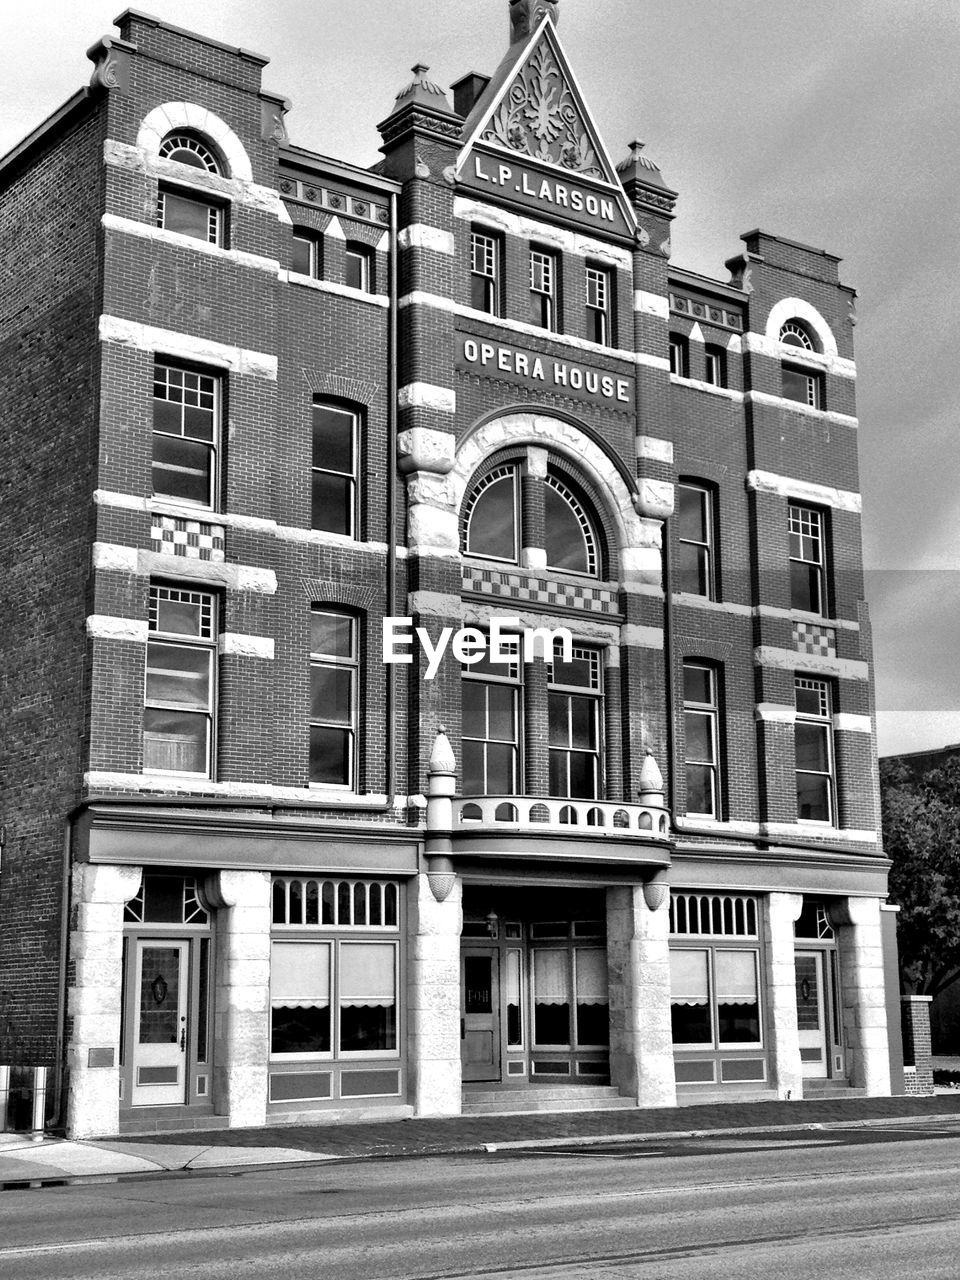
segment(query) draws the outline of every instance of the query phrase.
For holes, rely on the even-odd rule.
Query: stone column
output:
[[[410,1079],[410,1096],[418,1116],[460,1115],[462,1104],[462,1084],[460,1050],[460,952],[462,884],[446,859],[437,859],[437,869],[417,876],[408,891],[407,1043]]]
[[[230,1128],[262,1126],[266,1120],[269,1053],[269,994],[270,970],[271,882],[269,872],[226,870],[210,875],[205,884],[205,896],[217,911],[216,930],[217,953],[214,1025],[214,1101],[217,1114],[228,1116]]]
[[[636,1098],[639,1107],[676,1106],[676,1090],[671,1025],[669,949],[669,889],[665,882],[655,881],[642,886],[611,887],[607,891],[607,938],[610,1014],[610,1052],[611,1082],[626,1096]]]
[[[769,893],[763,928],[763,939],[770,1035],[769,1058],[771,1077],[780,1099],[802,1099],[804,1093],[797,1018],[794,924],[802,911],[803,894]]]
[[[829,907],[829,918],[837,932],[843,1020],[850,1084],[865,1089],[869,1096],[889,1096],[891,1092],[880,902],[878,898],[849,897]]]
[[[141,867],[83,864],[74,867],[72,890],[72,915],[69,953],[72,975],[67,994],[68,1135],[75,1139],[117,1134],[119,1127],[119,1068],[121,1019],[123,916],[125,903],[137,893],[141,882]]]

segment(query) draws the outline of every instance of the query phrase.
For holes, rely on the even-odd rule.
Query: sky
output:
[[[755,227],[841,255],[841,280],[859,291],[856,345],[866,591],[873,622],[880,754],[884,755],[960,742],[960,464],[960,224],[956,126],[960,118],[960,5],[936,0],[769,0],[561,0],[559,34],[605,142],[616,161],[638,137],[680,197],[672,239],[674,264],[726,281],[725,259],[740,251],[740,234]],[[378,160],[378,124],[420,61],[444,89],[469,70],[492,73],[508,46],[508,0],[207,0],[148,0],[146,10],[167,21],[271,57],[263,86],[293,100],[287,124],[293,143],[365,166]],[[99,0],[50,0],[30,6],[0,0],[0,39],[9,52],[0,86],[0,155],[90,79],[86,50],[112,28],[120,5]]]

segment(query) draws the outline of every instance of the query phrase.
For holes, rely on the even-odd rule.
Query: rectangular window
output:
[[[213,245],[222,246],[224,241],[224,210],[217,204],[185,192],[161,187],[158,194],[157,213],[157,225],[161,228],[194,238]]]
[[[499,316],[501,291],[500,284],[501,243],[495,235],[478,231],[471,231],[471,307],[495,316]]]
[[[669,338],[669,353],[670,373],[675,376],[685,378],[689,376],[689,345],[686,337],[676,334],[671,334]]]
[[[686,661],[683,668],[684,680],[684,712],[687,813],[716,818],[720,818],[719,795],[719,714],[716,672],[712,667]]]
[[[347,286],[371,294],[374,290],[374,260],[373,251],[367,246],[358,242],[347,241],[345,248],[345,273],[344,282]]]
[[[818,372],[784,364],[782,368],[782,393],[783,397],[817,409],[823,408],[823,376]]]
[[[221,379],[217,376],[159,362],[155,364],[153,397],[152,476],[154,494],[205,507],[213,507],[216,489],[217,453],[219,445],[222,392]]]
[[[354,788],[356,737],[358,654],[357,649],[357,621],[353,616],[316,608],[311,611],[310,654],[311,689],[309,783],[347,788]]]
[[[150,587],[143,732],[143,768],[149,770],[211,777],[216,645],[215,596],[206,592],[156,585]]]
[[[519,788],[520,663],[492,664],[486,655],[480,662],[463,667],[462,694],[463,795],[516,795]]]
[[[826,681],[797,676],[795,680],[796,713],[795,732],[797,815],[799,821],[831,823],[833,811],[833,751],[830,688]]]
[[[816,509],[792,503],[788,507],[788,519],[791,597],[791,607],[821,615],[826,611],[824,588],[825,574],[825,535],[823,513]]]
[[[588,265],[586,269],[586,335],[589,340],[604,345],[612,345],[612,282],[610,270]]]
[[[530,320],[534,324],[551,331],[556,331],[558,327],[557,309],[557,258],[553,253],[538,249],[531,249],[529,262],[531,303]]]
[[[758,1045],[762,1041],[758,975],[759,956],[757,950],[735,950],[712,946],[701,949],[678,948],[670,950],[672,1036],[675,1046],[702,1048],[720,1046],[728,1047]]]
[[[291,260],[291,271],[318,279],[321,272],[321,246],[316,236],[304,232],[294,231],[292,239]]]
[[[339,942],[338,947],[339,1028],[338,1045],[340,1054],[362,1054],[391,1052],[397,1049],[397,1014],[396,945],[388,942]]]
[[[705,349],[705,380],[708,384],[724,388],[727,384],[726,373],[726,352],[722,347],[707,345]]]
[[[600,655],[596,650],[573,646],[571,662],[563,662],[558,649],[548,667],[548,711],[549,793],[551,797],[600,798],[600,755],[602,704],[602,683]]]
[[[355,537],[357,520],[357,463],[359,428],[358,414],[350,410],[322,402],[314,403],[312,418],[312,510],[311,525],[313,529]]]
[[[271,1003],[271,1055],[304,1055],[329,1054],[331,1050],[331,943],[282,941],[272,943],[270,987]]]
[[[715,526],[713,492],[702,486],[681,482],[678,488],[678,540],[676,574],[676,588],[680,591],[712,599],[716,599],[714,555],[714,534]]]

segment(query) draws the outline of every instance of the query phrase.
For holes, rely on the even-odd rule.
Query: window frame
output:
[[[554,564],[547,554],[547,569],[584,578],[596,579],[600,577],[601,569],[600,545],[594,522],[575,490],[559,475],[549,469],[543,481],[544,489],[544,551],[548,552],[546,501],[546,489],[552,489],[567,506],[578,524],[582,535],[587,568],[582,570]],[[522,520],[522,509],[519,514]]]
[[[615,342],[613,320],[614,272],[609,268],[588,262],[585,268],[585,303],[587,339],[603,346],[613,346]],[[591,301],[591,286],[595,287],[593,291],[596,301]]]
[[[373,248],[361,241],[347,239],[344,245],[344,285],[370,295],[375,292],[375,253]],[[349,279],[351,263],[359,264],[359,284],[352,284]]]
[[[684,1041],[673,1039],[673,1009],[676,1001],[673,989],[673,977],[671,968],[671,991],[670,995],[672,1042],[675,1051],[686,1053],[697,1051],[720,1053],[751,1051],[760,1051],[765,1048],[763,986],[763,969],[759,946],[747,939],[739,945],[718,944],[707,939],[684,936],[682,941],[671,935],[668,955],[699,953],[706,957],[707,996],[706,1007],[709,1013],[710,1040]],[[721,1034],[721,1005],[717,972],[717,960],[722,955],[731,953],[746,954],[753,958],[758,1030],[757,1038],[752,1040],[724,1039]]]
[[[213,779],[216,754],[216,726],[218,683],[219,598],[215,592],[163,581],[151,581],[148,593],[148,614],[142,707],[142,773]],[[148,742],[162,736],[147,729],[148,711],[178,711],[202,720],[204,725],[204,767],[200,770],[167,768],[154,763],[147,764]],[[157,668],[151,666],[161,648],[203,653],[206,684],[205,706],[201,708],[150,694],[151,673],[156,674]],[[161,615],[160,607],[165,598],[168,603],[195,604],[200,610],[197,634],[160,627]]]
[[[470,302],[473,309],[498,318],[503,314],[502,296],[503,250],[502,237],[487,228],[470,227]],[[482,296],[478,302],[478,289]],[[478,270],[478,261],[483,269]],[[482,249],[482,257],[477,253]]]
[[[678,561],[684,554],[684,548],[693,548],[698,552],[697,565],[698,585],[702,579],[705,589],[692,591],[687,587],[678,585],[677,590],[696,597],[713,601],[718,599],[717,578],[717,497],[715,487],[692,478],[682,478],[678,480],[677,529]],[[700,499],[700,521],[705,534],[705,539],[696,539],[684,536],[682,527],[680,509],[684,494],[698,494]],[[677,570],[679,576],[684,570],[678,562]]]
[[[522,516],[522,502],[519,465],[513,462],[507,462],[491,468],[474,481],[464,507],[462,519],[464,555],[496,563],[519,565],[522,534],[521,524]],[[509,557],[498,556],[476,550],[471,545],[472,522],[479,503],[485,492],[508,477],[511,479],[513,508],[513,554]]]
[[[684,659],[683,666],[684,692],[683,696],[686,815],[722,821],[721,721],[720,684],[718,669],[715,665],[698,659]],[[712,758],[702,760],[691,758],[690,749],[691,735],[688,730],[688,721],[693,715],[707,723],[709,730],[709,742]],[[690,809],[691,790],[690,781],[690,768],[705,772],[712,798],[712,808],[708,810]],[[704,702],[690,697],[686,687],[686,673],[693,670],[705,672],[707,676],[708,700]]]
[[[782,398],[818,411],[824,409],[824,381],[822,372],[784,360],[781,365],[781,390]],[[804,389],[803,394],[793,394],[789,389],[789,378],[801,379]]]
[[[704,349],[705,371],[705,382],[709,385],[721,388],[727,388],[727,354],[724,348],[714,344],[707,344]]]
[[[220,248],[226,248],[226,237],[227,209],[224,203],[196,190],[182,187],[174,183],[163,181],[158,184],[156,211],[156,224],[159,229]],[[202,236],[169,224],[168,197],[207,210],[207,234]]]
[[[313,649],[311,634],[309,654],[310,684],[308,777],[308,787],[329,790],[356,792],[358,765],[360,650],[359,617],[354,613],[332,605],[316,604],[310,610],[311,632],[313,615],[320,614],[349,622],[350,655],[346,657]],[[350,709],[348,722],[344,723],[327,716],[315,716],[313,708],[314,688],[314,670],[347,672],[350,680]],[[343,757],[347,781],[326,781],[313,779],[313,728],[335,730],[343,733],[346,747]]]
[[[832,828],[837,810],[836,779],[836,757],[832,717],[833,696],[830,680],[795,673],[794,681],[795,701],[795,776],[797,784],[797,823]],[[817,728],[822,732],[827,768],[823,769],[800,768],[798,761],[797,744],[801,727]],[[823,784],[827,814],[826,818],[801,817],[799,784],[801,776],[805,778],[816,778],[825,780]],[[800,692],[819,694],[820,708],[818,713],[800,709]]]
[[[320,279],[322,274],[322,237],[308,228],[300,226],[294,226],[291,239],[293,245],[299,244],[308,246],[308,271],[302,271],[294,264],[293,253],[291,251],[291,264],[290,269],[294,274],[304,276],[313,279]]]
[[[827,520],[825,510],[806,503],[790,501],[788,505],[788,554],[790,566],[790,603],[791,609],[821,617],[827,616],[828,596]],[[795,566],[807,566],[807,581],[815,583],[816,608],[811,609],[802,603],[796,603],[800,597],[799,573]],[[817,551],[816,557],[801,554],[808,543],[815,543]],[[794,550],[794,539],[798,539],[798,554]]]
[[[154,357],[152,381],[151,474],[152,496],[158,500],[181,503],[201,511],[212,511],[217,508],[220,488],[222,431],[226,376],[222,371],[186,364],[159,354]],[[195,445],[206,446],[208,479],[206,501],[156,489],[157,470],[177,470],[175,466],[157,459],[157,437],[173,441],[190,441]],[[212,395],[210,440],[206,441],[200,435],[186,435],[186,408],[203,408],[200,403],[189,406],[184,398],[178,400],[170,396],[161,397],[157,395],[160,369],[164,371],[164,385],[169,389],[173,384],[168,376],[170,372],[177,372],[183,380],[180,385],[181,393],[186,394],[186,378],[198,379],[195,393],[198,398],[204,395]],[[181,429],[179,433],[157,426],[157,402],[181,405]],[[204,389],[201,379],[208,379],[212,385],[210,389]]]
[[[683,378],[689,378],[689,340],[687,336],[679,333],[671,332],[669,336],[669,371],[672,376]]]
[[[589,800],[602,800],[604,796],[604,724],[605,702],[603,652],[598,647],[573,643],[571,655],[574,663],[584,661],[589,662],[590,672],[587,683],[582,685],[564,683],[556,678],[556,663],[562,656],[560,646],[555,646],[553,660],[547,664],[547,794],[551,799]],[[582,749],[574,744],[573,698],[590,701],[595,747]],[[591,758],[593,764],[594,794],[586,796],[573,795],[570,790],[571,764],[575,756]],[[567,742],[554,744],[550,728],[551,704],[554,697],[566,699]],[[567,788],[563,793],[554,793],[552,785],[553,763],[555,756],[562,753],[566,761],[565,773]]]
[[[467,796],[506,795],[517,796],[522,794],[524,782],[524,675],[519,636],[516,640],[516,660],[502,666],[492,664],[485,658],[482,662],[461,666],[461,749],[463,794]],[[487,736],[482,738],[466,733],[462,708],[465,684],[486,689],[492,686],[500,688],[506,687],[512,689],[514,730],[513,740]],[[509,743],[513,748],[513,790],[504,792],[489,790],[489,768],[486,748],[492,744],[505,745]],[[471,790],[467,783],[467,743],[483,744],[483,790]],[[485,726],[489,735],[489,703],[485,702]],[[500,642],[504,648],[511,638],[505,635]]]
[[[359,538],[360,520],[359,500],[360,494],[360,452],[362,436],[362,416],[360,410],[353,406],[323,397],[315,397],[311,404],[311,496],[310,529],[317,532],[334,534],[355,540]],[[318,464],[317,436],[319,411],[343,415],[350,418],[351,468],[349,472]],[[344,483],[346,496],[345,509],[348,515],[347,528],[343,530],[326,528],[318,524],[315,486],[319,476],[335,477]]]
[[[559,332],[560,258],[556,252],[538,245],[530,245],[528,258],[529,266],[530,323],[549,332]]]

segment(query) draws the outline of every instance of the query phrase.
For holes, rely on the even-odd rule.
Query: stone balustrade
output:
[[[579,827],[592,836],[643,838],[669,841],[669,818],[663,806],[648,804],[634,804],[577,799],[487,795],[480,797],[462,797],[453,801],[453,828],[485,828],[497,831],[558,831],[568,834],[571,827]]]

